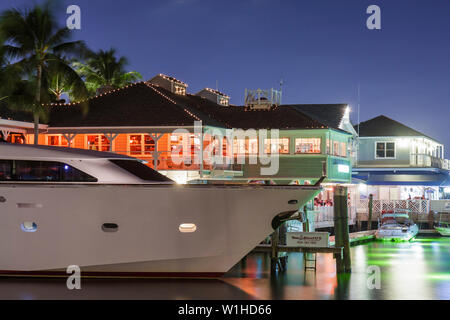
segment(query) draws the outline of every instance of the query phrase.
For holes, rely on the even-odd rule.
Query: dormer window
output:
[[[224,93],[220,92],[220,91],[209,88],[206,88],[195,94],[208,100],[223,106],[229,106],[229,103],[230,97]]]
[[[148,81],[151,84],[165,89],[173,93],[181,95],[186,95],[186,90],[188,86],[187,84],[173,77],[162,74],[159,74],[154,77]]]
[[[186,87],[178,85],[174,85],[174,93],[181,95],[186,95]]]
[[[220,97],[219,102],[219,104],[225,106],[229,106],[229,98],[224,97]]]

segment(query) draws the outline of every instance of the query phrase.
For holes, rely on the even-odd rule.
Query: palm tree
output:
[[[11,67],[21,71],[25,81],[34,86],[34,97],[32,105],[28,106],[28,110],[34,114],[34,142],[38,145],[38,137],[39,119],[44,110],[43,104],[49,100],[48,89],[48,75],[51,70],[63,75],[77,86],[79,96],[87,95],[87,91],[82,80],[63,57],[68,56],[81,57],[86,49],[83,41],[68,41],[71,34],[68,28],[60,28],[53,15],[51,7],[52,1],[47,1],[42,7],[37,5],[30,10],[21,11],[16,9],[10,9],[3,12],[0,16],[0,32],[7,43],[3,48],[7,57],[14,61]]]
[[[71,101],[79,101],[88,98],[88,91],[81,77],[77,74],[75,77],[73,73],[66,73],[59,69],[57,64],[49,63],[49,64],[45,78],[47,82],[48,88],[50,95],[50,99],[55,102],[61,101],[64,94],[68,95]],[[66,62],[67,66],[71,64],[71,62]],[[87,107],[87,105],[83,105],[83,107]]]
[[[125,67],[127,64],[127,59],[124,57],[116,58],[116,50],[111,48],[112,49],[106,51],[100,50],[97,52],[89,52],[85,63],[75,62],[72,64],[79,74],[84,78],[86,86],[91,94],[94,95],[100,90],[107,91],[115,88],[119,88],[142,79],[142,75],[135,71],[126,72]]]

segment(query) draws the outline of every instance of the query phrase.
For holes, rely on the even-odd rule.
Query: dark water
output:
[[[352,248],[352,275],[336,276],[335,263],[331,254],[318,254],[317,271],[304,271],[302,254],[290,254],[287,271],[274,277],[270,276],[270,260],[267,254],[253,254],[233,268],[223,280],[178,280],[126,279],[104,280],[82,279],[82,290],[69,291],[66,287],[64,279],[0,279],[0,299],[445,299],[450,300],[450,238],[419,238],[409,243],[384,243],[374,242],[358,246]],[[367,285],[369,266],[378,266],[380,271],[380,289],[369,289]]]

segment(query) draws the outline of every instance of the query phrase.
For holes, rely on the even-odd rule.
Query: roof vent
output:
[[[200,96],[206,99],[223,106],[229,106],[229,102],[230,98],[229,96],[217,90],[216,90],[209,88],[205,88],[195,95]]]
[[[173,77],[162,74],[159,74],[154,77],[148,81],[150,83],[154,85],[156,85],[165,89],[173,93],[182,95],[186,95],[186,90],[188,86],[187,84]]]
[[[259,89],[255,90],[251,90],[245,89],[245,107],[252,110],[268,110],[275,107],[281,105],[281,91],[278,91],[273,88],[269,90],[263,90]]]

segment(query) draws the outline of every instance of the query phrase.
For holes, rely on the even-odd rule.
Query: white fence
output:
[[[431,200],[373,200],[373,213],[380,213],[383,211],[392,211],[396,209],[407,209],[411,211],[411,213],[423,214],[427,214],[430,212]],[[359,213],[368,213],[369,199],[360,200],[358,204],[357,211]]]
[[[315,217],[315,227],[317,228],[326,227],[330,227],[334,226],[334,207],[332,206],[324,206],[322,207],[315,207],[313,212]],[[356,219],[356,211],[354,206],[350,206],[348,207],[349,219],[349,223],[350,225],[355,223]]]
[[[430,206],[431,210],[440,213],[450,213],[450,200],[432,200]]]

